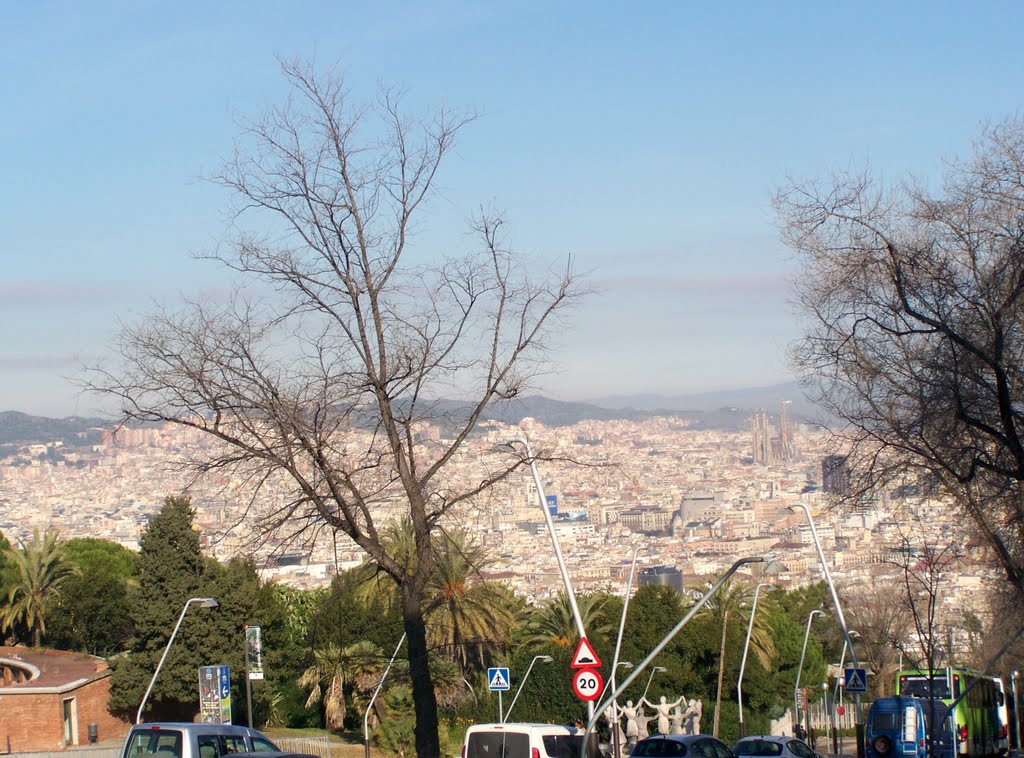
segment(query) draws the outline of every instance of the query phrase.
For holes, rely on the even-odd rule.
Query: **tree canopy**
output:
[[[794,365],[832,421],[835,451],[847,457],[854,493],[874,493],[891,486],[909,483],[949,492],[977,535],[996,551],[1010,583],[1024,591],[1024,323],[1024,122],[1019,117],[986,128],[969,159],[948,162],[941,187],[934,190],[912,179],[887,184],[865,173],[842,173],[825,180],[793,184],[776,196],[781,232],[802,265],[796,284],[806,332],[793,351]]]
[[[437,565],[432,545],[452,511],[526,463],[521,457],[500,454],[480,479],[458,485],[442,477],[490,403],[519,395],[535,377],[549,369],[549,342],[568,308],[585,292],[568,263],[553,270],[535,269],[508,247],[502,216],[483,210],[472,223],[473,249],[467,253],[416,249],[419,221],[434,194],[436,178],[459,133],[473,118],[442,109],[418,118],[405,114],[398,91],[384,89],[375,103],[353,103],[339,73],[285,61],[281,67],[294,92],[286,103],[243,123],[236,151],[214,179],[237,199],[231,238],[212,255],[242,279],[238,294],[225,304],[192,301],[177,309],[161,309],[120,333],[120,366],[91,373],[90,388],[117,400],[124,420],[169,422],[201,431],[221,444],[210,457],[195,461],[197,471],[231,471],[245,482],[245,495],[264,507],[260,535],[312,540],[326,529],[344,533],[400,586],[416,721],[416,749],[419,756],[439,756],[437,713],[422,599]],[[416,559],[411,567],[389,551],[381,531],[395,501],[404,503],[415,534]],[[449,431],[435,444],[423,444],[420,433],[425,421],[443,421]],[[271,294],[256,301],[243,296],[254,285]],[[261,501],[261,489],[273,481],[276,496]]]

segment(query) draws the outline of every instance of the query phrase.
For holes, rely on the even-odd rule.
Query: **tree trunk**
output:
[[[720,710],[721,705],[724,673],[728,611],[723,611],[722,632],[720,651],[716,701],[713,725],[713,736],[717,738],[719,734]]]
[[[440,747],[438,730],[437,704],[429,667],[428,650],[421,602],[419,596],[407,587],[402,587],[403,612],[409,669],[416,718],[415,735],[416,754],[420,758],[440,758]]]

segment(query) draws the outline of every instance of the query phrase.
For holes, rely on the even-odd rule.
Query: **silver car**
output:
[[[788,736],[759,735],[742,738],[735,743],[732,749],[737,758],[823,758],[804,742],[796,737]]]

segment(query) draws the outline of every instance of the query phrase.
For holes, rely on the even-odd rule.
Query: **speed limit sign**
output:
[[[575,671],[572,684],[575,693],[581,700],[588,701],[592,701],[598,699],[603,687],[603,679],[599,671],[593,668],[585,668]]]

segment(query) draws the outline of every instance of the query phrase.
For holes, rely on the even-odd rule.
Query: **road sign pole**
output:
[[[502,690],[498,690],[498,723],[504,723],[503,709],[502,704]]]

